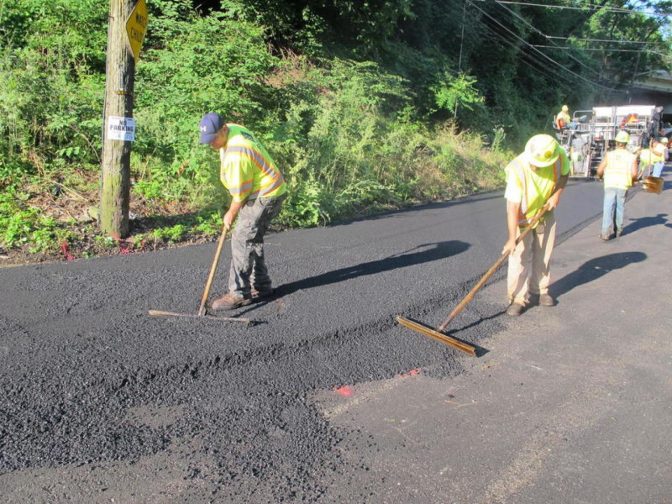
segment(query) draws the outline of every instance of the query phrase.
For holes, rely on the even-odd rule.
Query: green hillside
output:
[[[108,3],[94,0],[6,0],[0,4],[0,254],[79,257],[108,252],[135,250],[204,239],[218,233],[227,196],[218,179],[218,157],[198,143],[198,122],[203,113],[216,110],[230,121],[246,125],[262,139],[289,181],[290,193],[278,223],[290,227],[321,225],[344,218],[421,202],[441,200],[502,186],[503,167],[531,134],[550,130],[552,115],[565,103],[573,109],[590,107],[597,100],[625,100],[635,74],[655,68],[671,68],[670,20],[672,2],[556,1],[553,7],[523,2],[412,0],[225,0],[219,1],[149,0],[149,25],[136,75],[134,114],[138,128],[132,156],[132,236],[121,244],[99,234],[96,224],[107,35]]]

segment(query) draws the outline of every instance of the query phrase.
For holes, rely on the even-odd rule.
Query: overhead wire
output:
[[[510,30],[482,9],[469,0],[467,0],[471,5],[485,16],[500,26],[517,39],[534,50],[544,58],[561,68],[572,75],[590,84],[609,91],[618,91],[617,89],[608,87],[587,78],[575,72],[544,53],[522,38]]]
[[[550,79],[557,83],[559,79],[565,80],[567,84],[563,84],[569,91],[571,85],[575,85],[575,81],[563,74],[559,74],[548,68],[546,64],[529,53],[524,51],[520,51],[520,55],[528,60],[528,61],[521,59],[520,61],[531,68],[537,73],[542,73]],[[494,40],[493,35],[497,37],[510,46],[516,49],[521,49],[519,44],[500,33],[481,19],[476,19],[485,29],[489,30],[489,33],[486,32],[490,39]],[[453,11],[456,15],[459,7],[455,5],[450,5]],[[476,0],[480,2],[485,0]]]
[[[482,25],[494,35],[504,42],[520,51],[520,56],[519,61],[532,69],[537,73],[541,73],[557,84],[561,85],[569,91],[573,90],[576,84],[574,80],[562,73],[559,73],[549,69],[547,64],[521,48],[519,44],[495,30],[492,26],[488,25],[485,21],[479,20]],[[565,81],[566,83],[560,81]]]
[[[601,11],[626,14],[639,14],[653,16],[661,16],[665,15],[654,11],[650,11],[634,10],[625,8],[607,7],[603,7],[574,6],[547,4],[530,2],[526,2],[510,0],[500,0],[501,3],[510,4],[531,6],[562,10],[576,10],[594,12]]]
[[[608,49],[608,52],[628,52],[639,53],[643,52],[656,54],[663,56],[666,54],[660,52],[644,49]],[[569,50],[575,50],[578,48],[574,46],[541,45],[543,44],[532,44],[536,47]],[[580,50],[591,51],[607,51],[603,48],[579,48]]]
[[[502,4],[502,2],[495,0],[498,5],[519,19],[535,31],[535,32],[548,39],[550,37],[534,26],[529,22],[522,16],[511,9]],[[599,72],[594,69],[583,62],[577,58],[570,54],[568,56],[574,61],[578,63],[581,66],[591,71],[595,75],[599,76]]]
[[[591,42],[621,43],[650,45],[653,44],[649,41],[640,41],[617,39],[607,39],[589,38],[585,38],[563,37],[559,36],[543,35],[548,39],[567,40],[571,40]],[[495,3],[503,3],[498,1]]]

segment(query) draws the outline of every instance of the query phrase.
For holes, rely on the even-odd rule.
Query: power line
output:
[[[603,39],[587,38],[583,38],[563,37],[559,36],[543,35],[548,39],[566,40],[570,40],[590,42],[597,42],[618,43],[641,44],[647,45],[651,45],[651,42],[645,41],[624,40],[614,39]]]
[[[629,52],[640,53],[645,52],[659,55],[663,56],[666,54],[655,51],[644,49],[615,49],[593,48],[580,48],[573,46],[565,46],[549,45],[533,44],[534,47],[548,48],[568,50],[570,49],[574,50],[589,51],[618,52]]]
[[[537,73],[543,74],[555,83],[563,86],[566,90],[571,91],[575,89],[576,85],[576,81],[567,76],[563,73],[554,71],[548,67],[548,65],[528,52],[523,51],[519,44],[509,39],[505,36],[497,31],[482,20],[478,20],[481,24],[500,39],[512,47],[519,50],[520,57],[518,61],[533,69]],[[561,80],[567,81],[565,85]]]
[[[506,30],[508,32],[526,45],[530,47],[546,59],[578,78],[588,83],[610,91],[617,91],[617,90],[603,85],[586,78],[563,65],[536,48],[503,25],[501,23],[470,1],[471,5],[478,10],[484,15]]]
[[[588,11],[592,12],[601,11],[626,14],[638,14],[654,16],[662,16],[665,14],[660,14],[653,11],[642,11],[623,8],[607,7],[588,7],[570,6],[560,5],[544,4],[529,2],[525,2],[509,0],[499,0],[498,3],[531,6],[562,10],[571,10]]]
[[[525,19],[520,15],[511,9],[507,7],[500,2],[495,1],[499,6],[507,11],[522,21],[536,32],[546,38],[550,37],[534,26]],[[570,54],[569,57],[576,62],[581,66],[589,70],[594,74],[599,76],[599,72],[584,63],[577,58]]]

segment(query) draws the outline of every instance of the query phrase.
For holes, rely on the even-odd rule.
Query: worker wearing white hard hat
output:
[[[538,134],[529,139],[523,152],[506,166],[506,190],[508,239],[503,248],[502,253],[509,254],[507,282],[507,294],[510,305],[507,309],[507,314],[513,316],[521,315],[529,304],[538,304],[544,306],[555,306],[555,299],[549,294],[550,276],[550,260],[554,246],[556,227],[554,212],[567,181],[570,170],[570,163],[566,152],[552,136],[545,134]],[[516,241],[521,232],[542,209],[547,210],[543,217],[517,245]]]
[[[561,130],[565,129],[565,128],[569,127],[571,120],[569,113],[569,109],[567,105],[563,105],[560,112],[555,116],[554,123],[556,129]]]
[[[652,175],[655,177],[661,177],[667,157],[667,146],[661,141],[655,141],[652,147],[652,151],[657,157],[658,155],[659,160],[653,164],[653,171]]]
[[[620,237],[623,231],[624,209],[627,190],[631,187],[633,182],[638,176],[637,157],[626,149],[631,137],[627,132],[622,130],[615,137],[616,148],[606,154],[597,169],[597,176],[604,179],[604,190],[603,217],[600,238],[605,241],[611,239],[612,227],[616,237]]]
[[[664,145],[664,152],[663,159],[665,163],[669,158],[669,153],[670,149],[669,144],[669,139],[664,136],[659,139],[660,143]]]

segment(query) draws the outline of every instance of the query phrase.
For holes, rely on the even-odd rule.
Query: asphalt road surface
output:
[[[394,324],[397,313],[434,325],[442,320],[500,253],[505,237],[504,200],[497,192],[324,228],[268,235],[267,259],[279,297],[234,312],[257,322],[252,328],[214,320],[147,317],[148,309],[195,313],[216,245],[212,244],[129,256],[0,269],[0,494],[5,502],[668,502],[672,494],[670,316],[670,191],[658,196],[634,190],[627,206],[626,235],[608,244],[597,240],[603,191],[597,182],[574,182],[568,187],[557,212],[561,242],[556,251],[554,292],[561,303],[549,309],[534,308],[515,321],[505,317],[503,270],[452,325],[453,334],[482,347],[478,359],[470,357]],[[213,290],[219,295],[227,279],[228,250]]]

